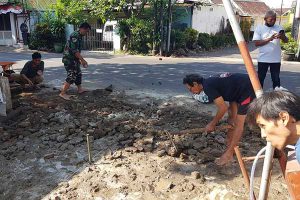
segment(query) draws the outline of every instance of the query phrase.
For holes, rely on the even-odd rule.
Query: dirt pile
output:
[[[185,129],[204,127],[211,118],[205,113],[199,112],[191,107],[200,105],[186,105],[175,99],[165,101],[148,98],[140,99],[128,97],[122,93],[112,93],[102,90],[96,90],[88,92],[69,102],[64,101],[57,96],[57,92],[45,89],[38,93],[28,94],[22,94],[14,99],[14,109],[0,125],[0,182],[0,199],[132,199],[236,199],[247,199],[245,187],[235,187],[242,186],[243,181],[236,163],[229,167],[218,167],[214,165],[214,159],[222,154],[225,149],[226,133],[220,132],[209,134],[177,135],[173,136],[167,133]],[[240,146],[244,155],[254,155],[264,144],[260,137],[246,130],[243,141]],[[86,133],[91,135],[93,165],[87,163]],[[285,199],[285,188],[271,195]]]

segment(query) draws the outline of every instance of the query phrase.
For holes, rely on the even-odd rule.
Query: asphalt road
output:
[[[132,93],[161,97],[166,97],[178,95],[184,95],[188,93],[182,84],[182,79],[186,74],[193,73],[198,73],[205,77],[215,74],[225,72],[238,73],[246,73],[245,67],[236,47],[205,54],[199,57],[189,58],[164,58],[160,61],[158,57],[146,56],[114,55],[85,52],[83,53],[89,64],[89,69],[83,69],[83,84],[90,89],[102,88],[112,84],[115,88]],[[59,87],[63,82],[66,76],[65,70],[61,60],[61,54],[47,53],[42,53],[46,68],[45,73],[45,82]],[[300,62],[282,62],[281,78],[282,86],[300,95]],[[31,52],[25,51],[16,52],[10,51],[8,52],[2,47],[0,51],[0,61],[14,61],[18,62],[14,66],[15,71],[20,71],[26,61],[31,59]],[[271,80],[269,72],[265,83],[264,90],[269,90],[271,87]],[[255,63],[255,59],[257,55],[257,50],[250,49]]]

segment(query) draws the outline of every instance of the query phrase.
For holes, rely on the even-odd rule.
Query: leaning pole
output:
[[[234,13],[232,5],[230,0],[222,0],[227,14],[237,43],[241,54],[244,61],[247,72],[249,76],[256,95],[256,97],[260,97],[263,93],[262,87],[261,86],[251,57],[245,40],[238,22]],[[267,199],[268,193],[270,173],[271,173],[272,165],[274,150],[270,142],[267,142],[267,146],[265,156],[263,169],[260,188],[259,196],[258,200],[263,200]]]

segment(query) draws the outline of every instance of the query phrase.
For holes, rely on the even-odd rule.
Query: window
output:
[[[210,8],[210,11],[213,11],[213,8]]]
[[[10,19],[10,15],[8,14],[0,14],[0,31],[10,31],[11,29]]]
[[[111,25],[107,26],[106,25],[105,32],[112,32],[113,30],[113,26]]]

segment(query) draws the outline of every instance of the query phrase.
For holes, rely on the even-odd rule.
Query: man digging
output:
[[[11,76],[13,80],[20,84],[21,84],[22,88],[25,88],[26,83],[27,84],[31,87],[38,89],[39,88],[37,85],[43,82],[44,78],[43,79],[44,67],[44,63],[45,62],[41,61],[41,54],[37,52],[36,52],[32,54],[32,60],[27,62],[24,66],[20,73],[21,74],[18,74],[12,73]]]
[[[183,80],[183,85],[184,83],[191,93],[195,94],[199,94],[203,91],[207,96],[209,101],[214,103],[217,107],[217,112],[212,121],[207,125],[205,129],[207,133],[214,131],[217,124],[223,117],[228,110],[229,117],[228,121],[234,128],[228,131],[227,138],[227,148],[223,155],[215,161],[217,165],[225,165],[230,163],[233,158],[234,148],[240,140],[243,132],[248,106],[253,99],[255,98],[255,94],[248,76],[249,75],[236,73],[232,74],[228,73],[224,73],[216,76],[210,77],[206,79],[201,76],[197,74],[191,74],[186,76]],[[229,108],[227,105],[224,101],[229,101]]]
[[[79,94],[83,93],[87,91],[86,89],[82,88],[81,84],[82,80],[82,73],[80,67],[80,63],[83,67],[88,68],[88,64],[86,60],[81,56],[81,52],[82,38],[84,36],[91,30],[91,26],[87,23],[82,23],[80,26],[78,31],[73,32],[70,36],[68,41],[67,42],[64,50],[62,62],[64,63],[65,68],[67,72],[67,76],[66,81],[63,86],[61,92],[59,96],[66,100],[71,100],[69,99],[73,96],[66,94],[66,92],[74,82],[76,86],[77,86]]]

